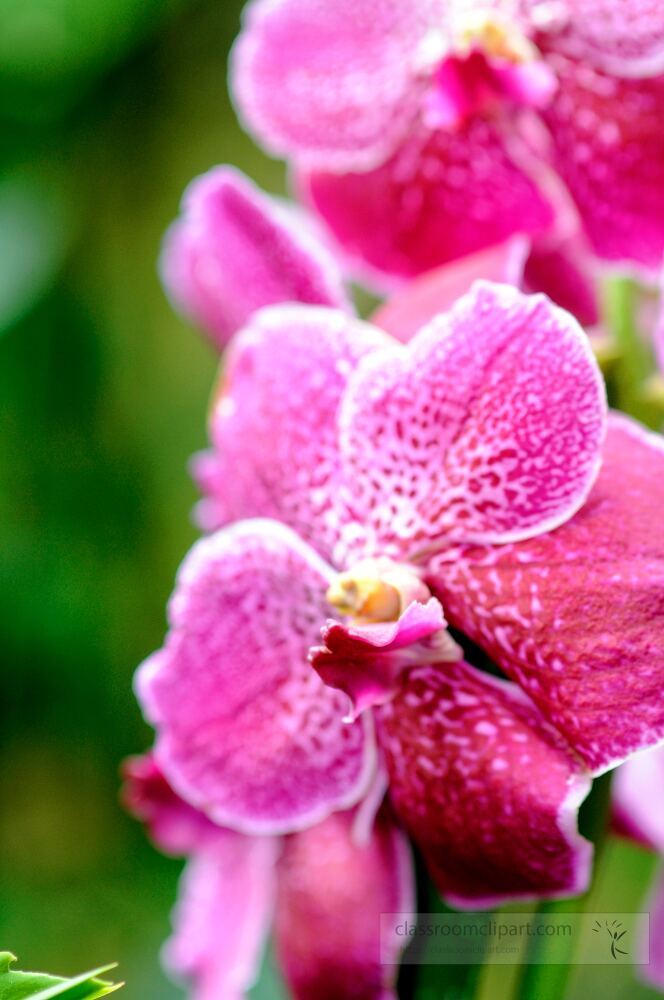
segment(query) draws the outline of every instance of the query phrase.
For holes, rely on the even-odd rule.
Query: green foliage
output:
[[[52,1000],[52,998],[63,998],[63,1000],[97,1000],[121,988],[122,983],[113,984],[97,978],[113,969],[115,965],[111,964],[73,978],[65,979],[44,974],[13,971],[11,967],[17,959],[9,952],[0,952],[0,1000]]]
[[[0,335],[14,324],[28,309],[33,307],[42,295],[51,285],[64,258],[69,241],[69,227],[63,199],[59,192],[36,178],[20,176],[10,176],[0,180]]]

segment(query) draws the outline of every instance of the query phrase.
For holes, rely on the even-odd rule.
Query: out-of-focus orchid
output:
[[[399,955],[395,952],[391,963],[385,947],[395,947],[394,938],[382,940],[378,932],[381,913],[411,913],[414,893],[409,849],[405,838],[392,821],[388,809],[380,809],[363,843],[354,834],[355,814],[335,813],[320,824],[284,838],[247,836],[218,826],[182,800],[170,787],[151,754],[126,762],[124,799],[128,808],[145,823],[155,844],[166,853],[190,858],[181,880],[180,899],[174,911],[175,933],[165,948],[165,963],[173,975],[191,984],[193,1000],[242,1000],[257,978],[267,935],[273,930],[278,962],[295,1000],[395,1000],[393,988]]]
[[[199,542],[183,564],[169,611],[170,630],[165,645],[141,667],[136,686],[147,716],[157,729],[156,758],[178,793],[216,822],[253,835],[297,831],[357,802],[368,792],[379,746],[397,814],[420,847],[445,898],[468,905],[577,892],[586,884],[591,847],[576,834],[574,812],[589,787],[589,772],[598,772],[664,736],[661,690],[664,650],[653,624],[663,607],[664,559],[652,524],[662,500],[664,452],[659,441],[623,419],[612,420],[598,477],[606,419],[603,387],[584,335],[574,320],[541,296],[527,297],[508,287],[478,283],[470,294],[405,345],[337,310],[291,305],[262,310],[233,342],[211,420],[214,451],[203,464],[208,524],[236,523]],[[518,686],[486,676],[465,663],[446,631],[445,618],[483,645]]]
[[[169,229],[162,250],[160,269],[164,285],[175,306],[201,328],[220,350],[258,308],[287,301],[331,306],[353,312],[338,262],[312,227],[312,219],[292,204],[266,195],[235,168],[219,165],[192,182],[184,195],[181,215]],[[435,314],[450,308],[455,300],[468,291],[474,280],[481,278],[520,286],[525,282],[524,267],[530,247],[526,239],[518,236],[459,261],[417,281],[386,304],[374,321],[404,342]],[[553,255],[548,242],[530,253],[533,264],[527,290],[551,293],[555,301],[564,284],[562,305],[574,312],[578,305],[580,322],[588,322],[588,291],[578,274],[573,281],[568,280],[582,254],[567,255],[557,270],[565,269],[564,281],[545,277],[545,268],[537,263],[539,254]],[[562,260],[567,246],[558,253]]]
[[[632,758],[619,768],[613,780],[614,817],[617,828],[623,833],[664,857],[664,746]],[[639,969],[654,986],[664,990],[664,874],[660,871],[645,907],[649,915],[649,963]]]
[[[160,269],[164,283],[174,304],[206,332],[218,347],[223,347],[231,335],[246,322],[252,312],[261,307],[283,301],[292,301],[349,308],[339,269],[333,257],[311,231],[304,215],[293,206],[264,194],[246,177],[232,167],[221,165],[190,183],[184,196],[181,216],[169,229],[163,246]]]
[[[652,274],[664,251],[664,12],[656,0],[555,0],[253,0],[232,59],[234,92],[243,119],[269,150],[293,161],[301,195],[320,213],[348,255],[370,273],[393,278],[411,277],[505,240],[517,232],[537,237],[551,229],[571,196],[596,254],[611,262],[626,262]]]

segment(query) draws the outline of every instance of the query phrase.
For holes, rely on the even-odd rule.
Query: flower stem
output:
[[[635,281],[629,278],[615,278],[608,282],[605,289],[605,303],[604,308],[607,325],[611,331],[620,359],[612,369],[608,383],[610,404],[652,427],[657,427],[661,420],[661,411],[656,402],[649,398],[648,384],[655,368],[652,350],[648,342],[649,331],[639,332],[638,310],[640,290]]]
[[[570,973],[575,941],[572,936],[530,936],[518,986],[518,991],[513,995],[520,1000],[562,1000]],[[584,836],[593,841],[595,848],[595,866],[599,863],[603,851],[609,819],[610,799],[610,774],[606,773],[596,780],[589,796],[582,808],[579,825]],[[535,919],[546,919],[547,915],[584,912],[588,894],[577,898],[543,903],[537,909]]]

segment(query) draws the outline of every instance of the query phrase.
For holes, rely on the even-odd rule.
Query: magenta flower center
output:
[[[445,47],[433,75],[434,86],[427,95],[425,109],[426,120],[431,126],[451,130],[459,128],[473,115],[497,113],[506,103],[519,107],[543,108],[548,104],[556,89],[556,78],[549,66],[543,61],[538,49],[515,24],[492,11],[478,11],[465,16],[456,29],[451,47]],[[432,36],[423,47],[433,56],[435,40]]]

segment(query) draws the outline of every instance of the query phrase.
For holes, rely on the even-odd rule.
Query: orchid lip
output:
[[[431,597],[431,593],[420,577],[419,571],[406,564],[398,563],[386,558],[361,560],[351,570],[339,574],[327,591],[327,599],[337,612],[352,619],[355,623],[369,623],[397,621],[409,605],[414,601],[424,603]]]

